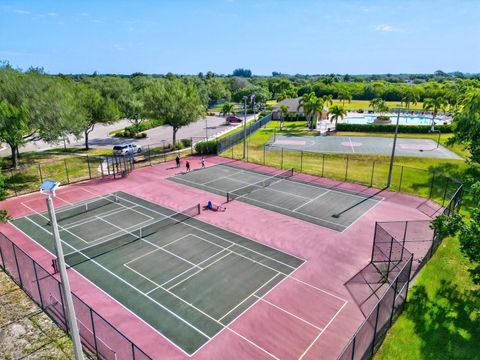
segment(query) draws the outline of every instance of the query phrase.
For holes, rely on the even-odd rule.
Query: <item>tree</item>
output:
[[[80,131],[78,114],[74,107],[75,99],[72,80],[45,75],[41,70],[31,69],[24,74],[9,67],[0,67],[0,139],[9,144],[12,152],[12,167],[18,166],[19,147],[31,141],[43,140],[47,142],[54,142],[70,133],[78,135]]]
[[[303,108],[303,111],[307,119],[307,122],[310,129],[315,129],[316,127],[318,116],[320,114],[322,114],[324,105],[323,99],[317,97],[314,92],[303,95],[299,102],[298,109]]]
[[[345,105],[345,101],[349,101],[347,102],[350,103],[352,99],[352,96],[350,92],[346,89],[340,89],[338,93],[337,99],[342,101],[342,105]]]
[[[225,99],[230,99],[231,95],[231,94],[229,90],[223,80],[219,78],[213,78],[209,80],[208,79],[207,85],[209,101],[212,105],[213,104],[220,100]]]
[[[335,129],[337,125],[337,123],[339,118],[342,119],[343,119],[343,117],[347,115],[347,111],[346,110],[343,106],[339,105],[334,105],[329,108],[329,115],[331,116],[330,120],[332,123],[334,119],[335,121]]]
[[[198,120],[200,118],[205,116],[205,110],[197,90],[191,83],[185,83],[178,79],[172,79],[172,80],[160,82],[155,82],[148,87],[145,92],[145,108],[152,118],[162,120],[164,124],[172,126],[173,134],[172,133],[173,146],[176,146],[176,136],[177,132],[180,128]]]
[[[388,111],[389,109],[385,101],[386,100],[384,100],[380,98],[375,98],[371,100],[369,105],[373,110],[375,112],[383,113]]]
[[[416,90],[410,87],[406,87],[402,92],[402,96],[401,103],[405,105],[407,109],[409,109],[411,104],[416,105],[419,100],[419,96],[417,91]]]
[[[333,95],[329,95],[331,94],[322,96],[322,98],[325,104],[328,105],[332,105],[333,103]]]
[[[464,145],[470,154],[470,160],[476,163],[480,163],[480,89],[471,88],[466,91],[463,101],[461,103],[461,110],[456,113],[453,120],[453,126],[454,136],[448,141],[451,143],[456,143]]]
[[[123,107],[123,113],[126,118],[131,122],[138,132],[140,124],[144,118],[144,104],[143,93],[133,93],[131,97],[126,101],[124,102]]]
[[[227,115],[230,114],[235,115],[234,106],[234,104],[229,102],[227,102],[223,104],[221,114],[225,116],[229,116]]]
[[[104,97],[95,89],[87,85],[81,84],[77,84],[78,109],[82,116],[82,125],[85,141],[85,149],[89,150],[89,135],[94,129],[97,124],[110,124],[118,120],[120,116],[120,112],[117,105],[113,100]]]
[[[447,106],[447,102],[444,98],[440,97],[436,97],[438,98],[428,98],[424,99],[423,108],[424,110],[433,112],[432,113],[432,125],[431,130],[434,131],[435,121],[436,116],[437,116],[439,111],[445,111],[445,110]]]
[[[252,75],[252,71],[248,69],[238,68],[233,71],[233,76],[244,77],[251,77]]]
[[[281,104],[280,107],[280,111],[282,115],[281,119],[281,123],[280,128],[283,129],[284,123],[285,118],[289,115],[289,107],[287,105],[283,104]]]

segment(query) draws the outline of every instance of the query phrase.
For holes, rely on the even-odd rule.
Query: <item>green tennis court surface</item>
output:
[[[291,171],[282,172],[273,177],[272,175],[228,165],[222,164],[171,177],[169,180],[228,197],[229,200],[237,200],[241,201],[338,231],[343,231],[367,211],[377,204],[381,199],[377,197],[354,193],[339,189],[330,188],[314,183],[303,182],[294,178]]]
[[[198,205],[179,213],[123,192],[119,192],[56,210],[67,264],[113,297],[161,333],[188,354],[192,354],[300,266],[303,260],[195,219],[200,210]],[[46,214],[36,213],[27,217],[14,220],[13,224],[52,253],[51,227]],[[27,201],[23,206],[30,207]]]

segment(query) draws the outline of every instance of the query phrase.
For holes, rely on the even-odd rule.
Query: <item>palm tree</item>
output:
[[[281,105],[280,106],[280,112],[282,113],[281,122],[280,128],[283,129],[284,123],[285,118],[289,115],[289,107],[287,105],[283,104]]]
[[[347,102],[350,103],[352,99],[352,96],[350,92],[346,89],[341,89],[338,94],[337,99],[342,101],[342,105],[345,105],[345,101],[349,101]]]
[[[342,119],[347,115],[347,111],[346,110],[343,106],[339,105],[334,105],[329,108],[329,111],[328,115],[331,115],[330,121],[333,122],[334,119],[335,121],[335,128],[336,130],[337,123],[339,118]]]
[[[298,109],[303,108],[303,111],[307,119],[308,124],[310,129],[314,129],[316,126],[319,114],[322,114],[324,106],[324,100],[316,96],[314,92],[303,95],[299,102]]]
[[[438,114],[439,111],[445,111],[445,110],[447,106],[447,101],[442,97],[438,97],[436,98],[428,98],[424,99],[423,108],[424,110],[433,112],[432,113],[432,124],[431,131],[434,131],[435,119]]]
[[[328,105],[332,105],[333,103],[333,96],[331,95],[326,95],[322,96],[322,98],[324,102],[324,104]]]
[[[403,93],[403,95],[401,101],[402,104],[406,104],[405,105],[408,111],[409,109],[411,104],[416,105],[419,100],[419,96],[417,92],[412,89],[408,88]]]
[[[222,107],[222,111],[219,113],[222,114],[224,116],[228,116],[228,114],[230,114],[235,115],[234,108],[234,104],[227,102],[225,102]]]
[[[388,111],[389,108],[388,107],[385,101],[381,98],[375,98],[371,100],[369,106],[374,110],[372,111],[382,113]]]

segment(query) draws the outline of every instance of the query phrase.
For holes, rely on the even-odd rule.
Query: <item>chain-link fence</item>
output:
[[[41,184],[45,179],[53,179],[64,185],[97,178],[121,175],[125,171],[129,172],[135,168],[148,166],[173,160],[178,156],[183,157],[195,154],[195,141],[204,141],[204,138],[191,138],[180,140],[177,145],[178,150],[173,150],[168,142],[143,146],[141,152],[127,156],[115,156],[111,155],[105,156],[59,153],[51,154],[59,159],[41,162],[16,169],[2,170],[1,174],[4,181],[3,190],[3,198],[11,197],[38,191]]]
[[[243,147],[240,142],[227,148],[219,154],[225,157],[237,160],[242,159],[249,162],[282,169],[288,169],[292,168],[297,172],[335,179],[341,181],[361,184],[370,187],[375,187],[381,189],[386,188],[389,169],[389,159],[380,160],[364,155],[360,156],[344,154],[330,154],[281,148],[277,147],[272,148],[267,145],[263,146],[258,146],[252,143],[247,143],[247,148],[245,159],[243,159]],[[392,179],[389,189],[395,191],[414,194],[434,201],[422,205],[419,209],[430,216],[437,214],[444,206],[448,200],[459,187],[460,183],[443,172],[416,168],[400,165],[393,165]]]
[[[28,294],[59,327],[68,333],[66,318],[60,282],[9,239],[4,234],[0,233],[0,265],[24,292]],[[151,359],[147,354],[105,319],[72,292],[73,299],[81,340],[85,350],[93,354],[100,359]]]
[[[366,318],[363,323],[338,358],[342,360],[370,359],[378,349],[396,318],[405,306],[410,281],[431,258],[443,239],[430,227],[431,221],[400,221],[376,223],[371,260],[368,265],[348,281],[345,285]],[[463,194],[463,188],[461,184],[451,197],[447,199],[448,203],[443,207],[443,214],[450,216],[459,212]]]

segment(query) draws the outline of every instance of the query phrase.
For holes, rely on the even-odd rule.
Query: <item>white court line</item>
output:
[[[220,254],[225,251],[227,251],[231,246],[232,248],[233,244],[225,248],[224,248],[220,251],[210,256],[204,260],[198,263],[198,265],[200,265],[209,260]],[[163,287],[170,282],[174,280],[184,274],[193,269],[193,267],[191,267],[191,268],[184,271],[177,275],[160,285],[162,287]],[[230,251],[229,253],[231,253]]]
[[[159,285],[159,284],[149,278],[138,271],[132,268],[126,263],[122,264],[128,269],[133,272],[142,277],[151,283],[158,287]],[[149,294],[151,291],[152,290],[145,292],[145,294]]]
[[[258,298],[261,301],[266,303],[272,306],[289,315],[299,320],[316,329],[320,331],[324,330],[323,329],[298,316],[286,310],[275,304],[274,304],[263,298],[261,298],[254,294],[253,296]]]
[[[330,192],[330,190],[326,190],[325,192],[315,197],[303,204],[292,210],[294,212],[295,212],[299,209],[316,200]]]
[[[158,249],[163,251],[185,262],[186,262],[195,267],[199,267],[197,265],[192,262],[177,255],[143,238],[139,238],[139,240],[140,240],[158,248]],[[137,235],[136,235],[131,232],[121,228],[114,224],[107,221],[103,219],[100,219],[106,223],[119,229],[127,234],[129,234],[133,235],[137,237]]]
[[[257,290],[250,294],[243,300],[234,307],[231,309],[221,317],[217,320],[221,321],[227,316],[235,310],[240,306],[246,301],[252,297],[257,297],[258,299],[262,299],[258,296],[254,294],[264,287],[269,283],[275,279],[280,273],[276,272],[278,273],[276,274],[266,282],[259,288]]]
[[[273,261],[294,270],[296,269],[296,267],[289,265],[278,260],[256,251],[240,244],[236,243],[221,236],[195,226],[186,222],[182,222],[183,225],[193,228],[201,232],[235,245],[256,254]],[[289,254],[282,250],[274,248],[268,245],[252,240],[250,240],[267,247],[289,255],[297,259],[301,260],[305,262],[307,260],[297,257],[299,256]],[[156,210],[150,209],[143,205],[138,204],[138,206],[159,214],[163,216],[168,217],[168,216]],[[122,199],[127,202],[134,203],[127,199],[123,198]],[[243,238],[246,238],[243,235],[237,234]],[[142,200],[149,201],[144,199]],[[229,232],[233,232],[229,230]],[[142,199],[141,197],[138,198]]]
[[[302,354],[299,358],[298,360],[304,359],[303,358],[313,346],[315,343],[326,330],[329,326],[335,319],[342,310],[347,304],[347,302],[345,302],[330,320],[326,325],[325,327],[317,336]]]
[[[355,150],[350,136],[349,139],[349,140],[351,148],[353,153],[355,153]]]

